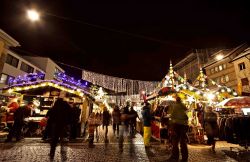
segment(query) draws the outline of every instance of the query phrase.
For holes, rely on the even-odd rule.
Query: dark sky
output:
[[[0,27],[10,35],[20,42],[21,46],[18,50],[26,51],[35,55],[50,57],[56,61],[60,61],[75,66],[96,72],[121,77],[142,80],[161,80],[168,71],[169,63],[170,58],[175,63],[186,55],[191,49],[204,48],[218,48],[233,47],[250,40],[250,11],[246,1],[238,1],[232,2],[222,1],[218,2],[213,0],[207,1],[168,1],[171,3],[132,3],[128,2],[123,4],[105,3],[93,3],[93,1],[71,0],[32,0],[28,1],[22,0],[0,0]],[[31,23],[26,19],[25,10],[30,8],[35,8],[43,13],[40,22],[36,23]],[[69,73],[76,73],[72,69],[67,68]],[[58,17],[64,17],[71,18],[67,20]],[[57,16],[52,16],[47,14],[53,14]]]

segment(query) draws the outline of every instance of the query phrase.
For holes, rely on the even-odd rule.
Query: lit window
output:
[[[228,80],[230,80],[228,75],[225,75],[225,81],[228,82],[230,81]]]
[[[223,66],[221,64],[219,67],[219,71],[222,71],[223,70]]]
[[[243,61],[242,63],[238,64],[239,68],[239,70],[244,70],[245,69],[245,65]]]
[[[223,69],[226,69],[227,65],[226,67],[226,64],[227,63],[223,64]]]
[[[218,67],[216,65],[215,70],[215,72],[218,72]]]
[[[210,69],[211,74],[215,73],[214,72],[214,68]]]
[[[1,82],[1,84],[5,84],[7,80],[8,76],[8,75],[5,74],[1,74],[0,84]]]
[[[220,79],[221,83],[225,83],[225,80],[223,75]]]

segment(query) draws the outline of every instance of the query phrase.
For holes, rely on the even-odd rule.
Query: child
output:
[[[88,122],[88,128],[89,138],[88,136],[89,140],[89,147],[92,147],[93,146],[94,138],[94,133],[96,125],[95,115],[96,114],[92,112],[89,117]]]

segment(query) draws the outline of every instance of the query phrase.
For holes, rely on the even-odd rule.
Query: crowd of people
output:
[[[121,108],[117,105],[113,107],[111,112],[105,107],[100,111],[91,113],[88,118],[85,127],[87,127],[89,146],[92,147],[94,143],[94,138],[98,141],[101,127],[104,131],[105,142],[108,142],[108,137],[109,125],[112,125],[113,131],[113,135],[118,139],[120,151],[123,151],[123,147],[124,137],[134,138],[136,134],[136,130],[137,118],[139,118],[137,111],[134,110],[134,105],[127,101],[125,106]],[[50,157],[53,158],[57,144],[60,140],[67,138],[74,139],[79,136],[80,122],[79,124],[81,109],[74,104],[74,100],[72,98],[67,102],[60,98],[55,101],[55,102],[53,107],[46,113],[46,127],[43,134],[43,140],[50,139],[51,150],[50,151]],[[170,120],[168,121],[169,131],[169,136],[171,136],[172,154],[169,161],[179,161],[179,144],[181,149],[182,161],[184,162],[188,160],[188,149],[187,145],[188,141],[187,134],[189,128],[188,123],[187,108],[181,101],[180,97],[176,97],[176,102],[169,108],[167,113],[170,114]],[[10,130],[6,142],[10,142],[14,136],[18,142],[21,138],[21,131],[24,124],[24,119],[32,115],[34,104],[33,102],[29,102],[26,106],[20,107],[16,104],[12,104],[9,106],[13,107],[10,112],[12,113],[14,122],[10,127]],[[208,140],[208,144],[212,146],[212,151],[215,152],[215,138],[218,134],[217,115],[209,105],[203,113],[203,121],[202,125],[205,129]],[[146,148],[150,148],[151,130],[151,125],[155,114],[152,113],[151,105],[147,102],[145,102],[141,111],[143,127],[143,134],[144,144]]]

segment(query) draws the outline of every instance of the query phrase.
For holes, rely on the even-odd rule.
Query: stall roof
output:
[[[40,80],[42,81],[28,82],[30,83],[17,84],[3,88],[3,92],[5,92],[9,93],[22,91],[34,89],[44,87],[53,87],[60,90],[65,91],[69,93],[77,95],[81,97],[83,97],[85,95],[92,97],[90,93],[86,90],[78,88],[74,86],[60,82],[58,82],[54,80]]]

